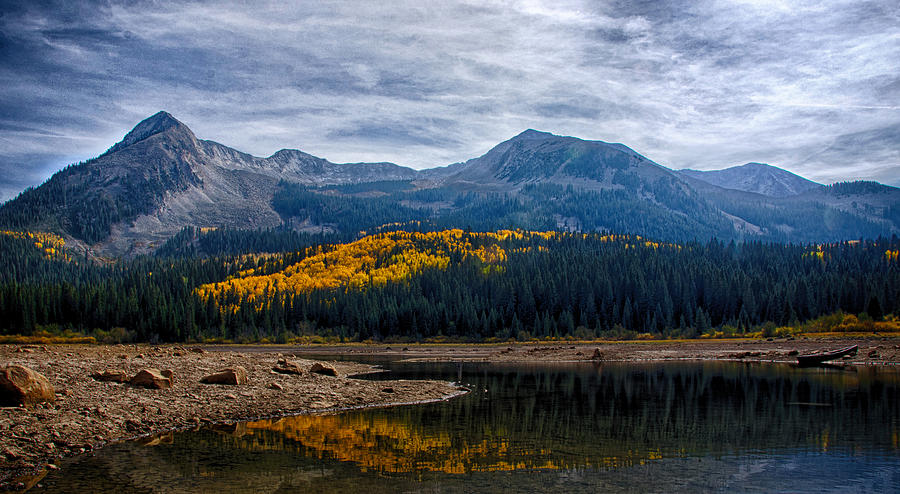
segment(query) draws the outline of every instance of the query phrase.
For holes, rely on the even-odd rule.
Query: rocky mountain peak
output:
[[[763,163],[752,162],[742,165],[715,171],[705,171],[686,169],[680,171],[681,174],[724,188],[750,192],[775,197],[786,197],[791,196],[822,187],[822,185],[799,176],[781,168]]]
[[[173,131],[193,137],[193,134],[188,127],[179,121],[166,111],[160,111],[137,124],[121,141],[110,148],[107,154],[121,150],[160,133]]]
[[[539,140],[551,138],[556,136],[551,133],[540,131],[532,129],[527,129],[511,139],[511,140],[515,141],[528,140]]]

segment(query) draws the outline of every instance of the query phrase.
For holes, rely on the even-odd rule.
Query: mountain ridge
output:
[[[798,194],[764,196],[745,183],[749,196],[703,180],[707,175],[668,169],[623,144],[591,141],[529,129],[497,145],[479,157],[444,167],[416,170],[391,163],[334,163],[296,149],[282,149],[267,157],[255,157],[214,141],[198,139],[188,127],[164,110],[143,120],[101,156],[58,172],[45,183],[0,206],[0,225],[13,228],[44,229],[57,232],[100,252],[131,255],[150,251],[185,227],[274,228],[311,228],[315,231],[335,231],[334,222],[343,211],[355,210],[360,224],[339,220],[345,229],[369,229],[380,225],[366,223],[368,203],[349,203],[364,198],[384,197],[381,218],[470,222],[508,227],[547,227],[590,231],[607,229],[679,239],[717,237],[816,241],[900,232],[900,190],[885,186],[876,193],[871,187],[843,187],[841,195],[817,183]],[[815,183],[770,165],[753,164],[749,169],[807,182]],[[376,184],[361,192],[345,188],[356,184]],[[323,207],[326,192],[332,199],[329,207]]]
[[[680,173],[724,188],[757,193],[773,197],[784,197],[802,194],[803,192],[824,186],[786,170],[764,163],[751,162],[745,164],[718,170],[705,171],[701,170],[685,169],[679,170]]]

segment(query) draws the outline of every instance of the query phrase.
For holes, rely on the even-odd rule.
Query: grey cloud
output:
[[[749,161],[766,161],[815,178],[853,179],[871,172],[890,184],[900,180],[896,157],[888,151],[900,147],[900,136],[888,133],[864,146],[836,144],[845,136],[900,124],[900,83],[895,70],[900,54],[900,7],[891,1],[773,2],[763,7],[737,0],[628,0],[501,3],[458,1],[422,4],[418,2],[258,3],[251,10],[241,2],[4,2],[0,22],[0,161],[24,150],[32,154],[31,170],[64,165],[66,157],[87,157],[105,150],[145,116],[167,109],[199,135],[259,156],[292,146],[335,161],[391,161],[420,168],[469,159],[526,128],[623,143],[662,164],[673,167],[719,168]],[[47,173],[8,168],[0,179],[9,188],[31,183]]]
[[[348,127],[335,130],[329,133],[327,137],[334,139],[359,138],[367,142],[383,143],[389,145],[400,146],[407,145],[445,147],[459,145],[460,141],[454,138],[455,123],[445,119],[423,119],[413,121],[369,120],[354,122]]]

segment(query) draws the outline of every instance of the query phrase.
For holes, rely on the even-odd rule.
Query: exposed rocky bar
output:
[[[46,377],[55,392],[40,398],[23,400],[21,406],[8,402],[0,408],[0,490],[27,486],[20,476],[55,468],[58,458],[92,451],[108,443],[175,429],[194,428],[205,424],[370,406],[384,406],[400,403],[440,400],[460,393],[461,389],[445,381],[370,381],[349,377],[375,370],[372,366],[346,362],[318,362],[270,352],[209,351],[199,347],[165,346],[31,346],[0,345],[0,369],[22,367]]]

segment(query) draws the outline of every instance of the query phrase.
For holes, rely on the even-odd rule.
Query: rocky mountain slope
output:
[[[100,157],[63,169],[37,188],[29,189],[0,207],[0,227],[52,231],[97,252],[114,255],[131,255],[154,250],[185,227],[255,229],[280,227],[350,235],[388,223],[410,221],[434,221],[442,227],[503,228],[557,228],[580,231],[605,230],[641,234],[666,240],[684,240],[694,238],[753,239],[783,241],[829,241],[900,233],[900,190],[874,183],[839,184],[825,187],[769,165],[751,164],[717,172],[677,172],[660,165],[621,144],[584,140],[528,130],[498,145],[482,156],[451,166],[419,171],[389,163],[337,164],[297,150],[284,149],[266,158],[252,156],[215,142],[198,139],[189,128],[164,111],[144,120]]]
[[[723,188],[755,193],[773,197],[785,197],[797,195],[807,191],[823,187],[822,185],[777,167],[760,163],[747,163],[747,164],[714,171],[705,171],[688,169],[680,170],[680,173]]]
[[[389,163],[336,164],[296,150],[284,149],[267,158],[254,157],[215,142],[197,139],[191,130],[166,112],[159,112],[140,123],[120,141],[99,157],[60,171],[39,187],[27,190],[0,209],[0,223],[8,227],[56,231],[110,253],[142,252],[152,248],[186,226],[249,228],[271,228],[281,224],[281,217],[270,207],[273,194],[280,180],[311,185],[355,183],[382,180],[408,180],[417,177],[418,171]]]

